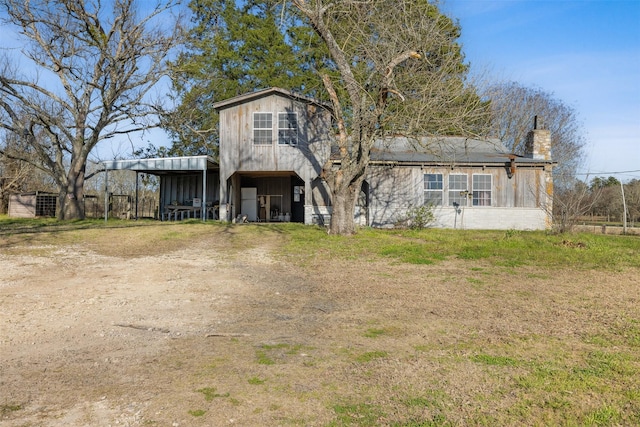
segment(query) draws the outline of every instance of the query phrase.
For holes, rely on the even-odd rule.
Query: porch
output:
[[[280,171],[276,172],[235,172],[227,181],[227,187],[229,204],[227,209],[221,215],[226,214],[226,220],[245,222],[294,222],[305,223],[306,190],[304,181],[295,172],[287,171]]]

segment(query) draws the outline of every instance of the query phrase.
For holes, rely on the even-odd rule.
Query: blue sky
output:
[[[574,109],[585,130],[587,160],[580,172],[593,176],[612,175],[623,181],[635,178],[640,179],[640,0],[446,0],[441,6],[442,11],[459,21],[462,31],[463,51],[473,70],[490,73],[500,79],[515,81],[527,87],[541,88]]]
[[[529,87],[541,88],[577,111],[579,121],[583,123],[587,145],[585,149],[588,158],[580,171],[587,180],[594,176],[612,175],[624,181],[640,177],[640,0],[442,0],[441,10],[459,21],[462,31],[463,50],[473,70],[491,73],[497,79],[512,80]],[[149,142],[167,144],[167,139],[163,132],[157,130],[135,138],[137,142],[124,140],[119,144],[101,147],[100,157],[126,156],[132,145],[146,146]],[[15,53],[20,43],[14,32],[5,30],[0,33],[0,52]]]

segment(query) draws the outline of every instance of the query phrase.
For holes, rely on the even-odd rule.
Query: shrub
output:
[[[432,205],[422,205],[420,206],[413,206],[408,209],[407,213],[406,223],[410,229],[422,229],[426,228],[432,224],[435,218]]]

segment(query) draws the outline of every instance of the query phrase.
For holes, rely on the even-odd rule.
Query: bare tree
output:
[[[633,179],[625,184],[625,188],[626,204],[627,204],[630,217],[631,226],[634,226],[636,222],[640,221],[640,179]]]
[[[571,232],[581,217],[592,211],[594,207],[599,199],[602,192],[602,188],[591,188],[585,182],[578,180],[574,180],[571,185],[565,185],[555,191],[555,196],[553,200],[553,210],[552,214],[554,231],[561,233]]]
[[[31,159],[33,163],[37,161],[35,157],[32,149],[25,144],[25,140],[13,134],[6,134],[0,141],[0,212],[6,212],[8,207],[9,195],[23,192],[31,190],[52,192],[55,191],[55,184],[51,178],[29,163],[15,159],[18,157]]]
[[[532,126],[533,117],[538,116],[544,118],[545,128],[551,131],[551,141],[552,159],[559,163],[554,169],[554,186],[560,189],[566,185],[570,190],[574,182],[576,169],[580,166],[584,159],[584,151],[585,141],[581,124],[578,120],[575,110],[551,94],[540,89],[527,87],[515,82],[507,82],[490,85],[483,90],[483,96],[491,100],[492,120],[492,135],[499,139],[516,154],[524,154],[526,137]]]
[[[83,198],[88,156],[98,143],[117,136],[147,129],[158,125],[151,114],[157,110],[149,100],[149,92],[166,73],[166,60],[181,38],[179,19],[166,19],[178,1],[170,0],[155,5],[141,17],[135,0],[114,0],[106,3],[112,7],[107,10],[100,0],[66,0],[46,1],[0,0],[0,5],[6,14],[5,24],[14,25],[26,42],[20,58],[6,57],[0,70],[0,128],[25,140],[35,153],[35,159],[13,153],[12,158],[30,163],[49,174],[57,183],[59,190],[59,219],[84,218]],[[17,69],[36,69],[36,76],[21,75]]]
[[[331,100],[337,129],[335,144],[337,148],[336,156],[323,167],[323,176],[332,194],[332,211],[330,234],[351,234],[355,232],[354,209],[370,160],[370,151],[376,142],[390,135],[422,136],[444,134],[478,134],[486,120],[484,105],[465,81],[467,68],[456,40],[459,36],[459,28],[433,4],[426,0],[293,0],[293,4],[326,45],[330,56],[325,63],[325,69],[318,70]]]

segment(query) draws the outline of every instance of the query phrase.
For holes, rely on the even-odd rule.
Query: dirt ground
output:
[[[121,426],[326,425],[336,420],[335,402],[373,401],[385,407],[388,418],[401,421],[406,407],[384,394],[385,389],[397,396],[438,386],[445,389],[460,418],[451,420],[462,425],[466,415],[477,415],[478,407],[471,397],[499,388],[500,379],[486,380],[486,373],[467,359],[469,350],[457,344],[473,340],[480,346],[506,342],[514,354],[543,355],[550,339],[563,343],[561,348],[581,348],[585,336],[597,336],[637,310],[640,301],[638,272],[580,271],[578,283],[575,271],[524,271],[514,278],[509,269],[494,269],[479,262],[451,260],[428,266],[403,265],[387,261],[338,261],[325,265],[297,266],[278,255],[278,234],[238,247],[221,233],[192,238],[188,245],[138,248],[135,256],[117,247],[127,245],[127,231],[118,232],[108,251],[83,242],[40,245],[27,241],[0,247],[0,406],[0,425],[8,427],[45,426]],[[509,405],[509,396],[483,403],[489,414]],[[439,365],[434,361],[447,350],[460,358],[454,365]],[[380,362],[358,363],[358,357],[381,355]],[[519,337],[545,337],[517,344]],[[433,357],[420,358],[417,348]]]

